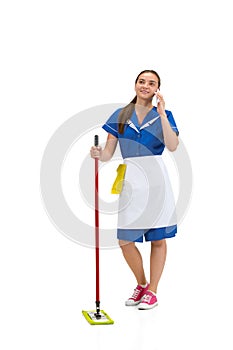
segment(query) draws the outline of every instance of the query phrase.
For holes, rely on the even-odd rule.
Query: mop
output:
[[[99,257],[99,192],[98,169],[99,165],[98,162],[98,158],[95,158],[95,250],[96,272],[96,310],[86,311],[83,310],[82,312],[87,321],[92,325],[104,325],[113,324],[114,322],[108,315],[107,313],[100,309],[100,280]],[[98,146],[99,142],[98,141],[98,135],[95,135],[94,140],[94,146]]]

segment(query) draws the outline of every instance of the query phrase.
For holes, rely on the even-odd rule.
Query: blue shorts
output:
[[[161,240],[163,239],[175,237],[175,236],[177,232],[177,225],[176,225],[171,226],[158,228],[146,229],[117,229],[117,239],[122,240],[134,242],[143,242],[143,238],[145,238],[145,241],[152,241]]]

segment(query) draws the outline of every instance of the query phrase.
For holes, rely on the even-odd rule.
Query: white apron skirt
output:
[[[123,159],[126,165],[126,169],[123,188],[119,198],[118,229],[148,229],[172,226],[177,224],[175,208],[175,202],[173,193],[166,168],[162,158],[162,156],[144,156]]]

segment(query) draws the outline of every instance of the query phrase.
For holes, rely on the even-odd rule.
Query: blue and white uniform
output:
[[[165,148],[162,129],[161,120],[156,107],[153,107],[145,117],[142,124],[138,126],[138,120],[135,110],[125,126],[123,135],[118,132],[118,117],[121,109],[116,110],[110,117],[103,126],[104,130],[118,138],[121,152],[124,162],[127,166],[124,181],[123,189],[119,198],[119,206],[117,235],[118,239],[129,241],[142,242],[144,236],[147,241],[158,240],[175,236],[177,229],[174,197],[167,172],[161,156]],[[166,110],[168,120],[173,130],[178,134],[178,130],[175,121],[171,112]]]

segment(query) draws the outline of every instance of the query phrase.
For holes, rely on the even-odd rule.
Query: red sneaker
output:
[[[146,287],[144,289],[141,285],[137,285],[137,286],[134,290],[132,297],[129,298],[125,303],[126,306],[131,306],[138,305],[142,299],[144,295],[148,289],[149,284],[147,283]]]
[[[147,290],[142,299],[139,305],[138,304],[138,309],[141,310],[146,310],[151,309],[158,305],[157,295],[149,290]]]

